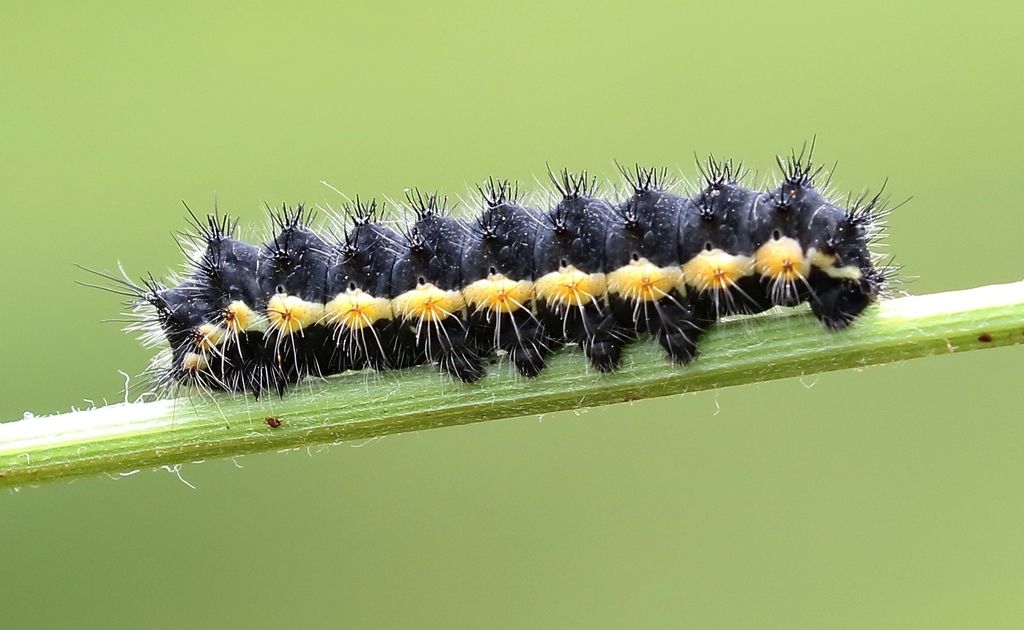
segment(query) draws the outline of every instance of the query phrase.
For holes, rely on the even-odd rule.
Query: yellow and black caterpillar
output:
[[[663,168],[622,169],[628,188],[623,200],[598,199],[595,182],[584,173],[550,173],[558,197],[552,208],[536,209],[523,202],[511,182],[490,180],[480,188],[482,210],[474,219],[451,216],[442,197],[417,191],[407,194],[410,221],[397,226],[382,220],[376,202],[349,202],[338,237],[311,230],[309,213],[300,206],[273,213],[277,233],[267,244],[253,245],[235,239],[235,221],[217,214],[193,219],[199,252],[178,286],[165,287],[151,277],[140,283],[114,278],[143,311],[150,340],[169,343],[170,357],[155,365],[158,381],[165,385],[188,384],[229,391],[282,393],[300,378],[364,369],[390,370],[431,362],[463,382],[479,380],[495,353],[504,352],[523,376],[540,374],[553,347],[577,343],[595,369],[604,372],[618,368],[623,346],[644,333],[660,343],[673,363],[687,363],[696,356],[700,335],[722,317],[808,302],[814,314],[830,330],[846,326],[877,298],[892,269],[878,264],[868,247],[879,231],[884,210],[878,196],[859,198],[844,208],[827,200],[814,184],[822,170],[802,154],[779,160],[783,177],[774,189],[764,192],[743,187],[741,169],[712,158],[701,166],[702,188],[689,196],[670,191]]]

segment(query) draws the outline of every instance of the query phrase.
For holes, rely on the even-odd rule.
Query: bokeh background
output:
[[[0,12],[0,189],[3,197],[0,419],[65,410],[88,399],[120,399],[121,375],[141,371],[150,355],[114,325],[99,323],[120,311],[116,297],[74,285],[85,278],[72,264],[161,274],[181,261],[170,234],[184,225],[181,199],[203,212],[217,202],[250,226],[264,224],[263,202],[338,203],[322,178],[349,193],[395,195],[416,184],[456,194],[491,174],[532,182],[548,162],[614,176],[613,160],[666,164],[693,176],[693,152],[732,155],[767,176],[775,156],[817,134],[820,159],[841,162],[833,181],[841,191],[877,187],[887,178],[892,199],[914,198],[891,218],[890,246],[913,293],[1021,279],[1022,38],[1019,3],[521,2],[254,3],[5,2]],[[1021,349],[1011,348],[616,406],[392,437],[368,444],[185,465],[180,478],[163,470],[0,493],[0,625],[7,627],[493,627],[908,628],[1019,627],[1024,619],[1024,424],[1021,412]]]

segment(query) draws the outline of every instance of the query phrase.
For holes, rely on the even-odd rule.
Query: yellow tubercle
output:
[[[832,267],[836,261],[836,256],[823,253],[815,248],[811,248],[808,252],[808,257],[810,261],[814,266],[824,270],[824,269]]]
[[[607,291],[607,280],[605,274],[601,273],[588,274],[570,265],[547,274],[536,280],[534,287],[536,296],[550,303],[564,306],[579,307],[604,298]]]
[[[705,250],[681,266],[686,284],[700,291],[725,290],[732,288],[743,277],[753,275],[754,271],[754,259],[748,256],[730,254],[720,249],[716,248],[711,250]]]
[[[798,241],[789,237],[781,237],[777,239],[773,238],[762,245],[755,253],[755,270],[764,277],[788,282],[806,278],[810,271],[811,261],[804,254],[801,246]]]
[[[340,293],[325,305],[322,320],[324,324],[340,326],[350,330],[357,330],[368,327],[381,320],[391,320],[392,316],[391,300],[375,297],[359,289],[350,289],[343,293]]]
[[[462,292],[468,305],[478,310],[485,309],[501,313],[510,313],[526,306],[533,298],[533,282],[527,281],[510,279],[501,274],[493,274],[485,278],[472,283],[465,287]]]
[[[191,352],[185,354],[182,361],[182,367],[184,370],[196,372],[201,371],[207,371],[209,367],[208,360],[202,354],[192,353]]]
[[[823,253],[812,247],[808,252],[808,258],[813,266],[819,269],[832,278],[838,279],[859,280],[862,275],[861,269],[854,265],[850,265],[839,267],[834,266],[837,261],[836,256]]]
[[[224,325],[228,332],[236,335],[243,332],[258,331],[262,331],[266,330],[268,324],[267,320],[264,316],[250,308],[244,301],[239,300],[235,300],[225,307],[222,314]]]
[[[668,267],[658,267],[645,258],[641,258],[610,272],[607,276],[607,289],[609,293],[614,293],[633,301],[655,301],[667,296],[673,288],[677,288],[682,282],[683,275],[682,270],[678,266]]]
[[[289,335],[299,332],[305,328],[318,322],[324,313],[324,305],[305,301],[297,296],[285,294],[275,294],[267,303],[267,316],[271,328],[283,335]]]
[[[397,315],[409,320],[419,320],[431,322],[436,322],[457,314],[465,309],[466,303],[462,293],[458,291],[445,291],[430,283],[426,283],[419,286],[398,296],[391,301],[392,310]]]
[[[223,328],[217,325],[208,323],[200,325],[196,331],[195,346],[202,353],[212,351],[218,346],[224,343],[227,338],[227,331]]]

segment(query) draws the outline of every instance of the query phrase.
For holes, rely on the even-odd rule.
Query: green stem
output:
[[[124,404],[0,424],[0,486],[15,486],[46,481],[316,444],[365,439],[390,434],[634,400],[903,360],[931,355],[1024,343],[1024,282],[888,300],[872,308],[849,329],[836,333],[825,332],[810,314],[770,315],[735,320],[718,326],[703,338],[701,358],[687,367],[672,367],[653,343],[637,343],[630,348],[621,371],[607,375],[593,373],[573,349],[558,352],[540,378],[526,379],[512,374],[507,365],[495,369],[477,385],[458,385],[427,367],[382,374],[349,374],[305,383],[283,399],[268,397],[257,402],[240,396],[195,394],[189,399]]]

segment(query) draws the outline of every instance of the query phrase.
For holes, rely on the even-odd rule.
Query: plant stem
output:
[[[653,342],[632,344],[618,373],[603,375],[592,372],[575,350],[557,352],[543,375],[530,380],[514,375],[508,366],[494,367],[478,385],[459,385],[428,367],[381,374],[358,373],[305,382],[282,399],[269,396],[257,402],[243,396],[195,394],[190,398],[114,405],[52,416],[28,418],[0,425],[0,486],[14,486],[101,473],[112,473],[197,460],[317,444],[366,439],[383,435],[607,404],[903,360],[917,357],[1024,343],[1024,282],[889,300],[873,307],[848,329],[835,333],[826,332],[810,314],[768,315],[734,320],[718,326],[702,339],[702,356],[688,367],[671,366]]]

